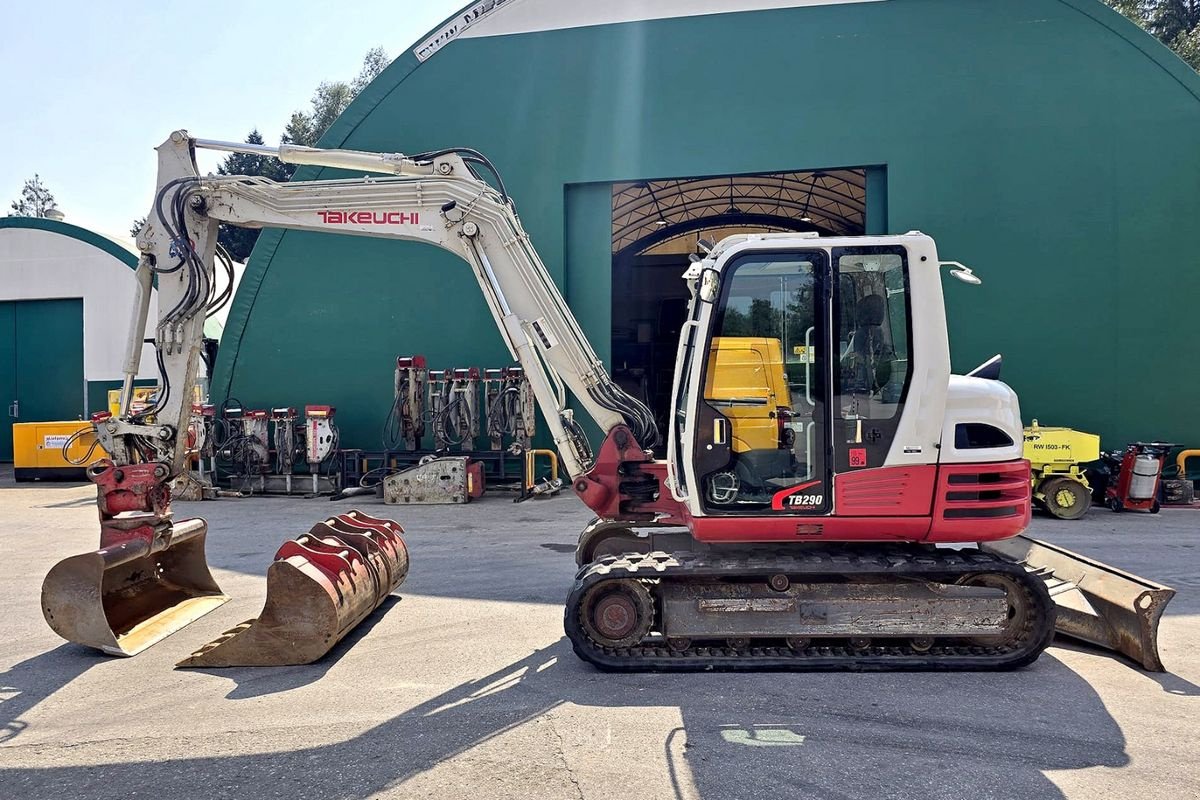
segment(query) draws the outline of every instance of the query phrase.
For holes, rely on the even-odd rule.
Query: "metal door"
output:
[[[0,399],[4,404],[5,419],[0,437],[0,460],[12,461],[12,424],[18,422],[36,422],[79,419],[86,412],[83,354],[83,306],[81,298],[68,299],[11,301],[0,303]]]
[[[17,398],[16,367],[15,302],[0,302],[0,405],[0,461],[11,461],[13,456],[12,426],[19,412],[19,402]]]

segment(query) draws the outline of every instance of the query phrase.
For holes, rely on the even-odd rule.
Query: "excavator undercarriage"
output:
[[[1149,671],[1166,671],[1158,650],[1158,624],[1175,590],[1025,535],[968,548],[906,544],[733,548],[708,546],[695,542],[684,527],[642,527],[596,518],[581,533],[575,556],[579,568],[563,620],[578,655],[604,669],[624,670],[763,669],[1011,669],[1032,662],[1055,634],[1119,654]]]
[[[1054,634],[1054,608],[1044,583],[1017,565],[974,549],[959,551],[902,545],[861,547],[805,547],[737,552],[634,553],[603,557],[579,571],[563,619],[577,655],[605,670],[809,669],[904,670],[1013,669],[1035,660]]]

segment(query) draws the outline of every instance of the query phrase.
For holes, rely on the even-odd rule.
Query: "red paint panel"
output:
[[[656,520],[663,524],[683,524],[683,506],[675,501],[666,487],[667,465],[665,461],[655,461],[639,447],[629,429],[622,425],[609,432],[596,455],[595,465],[587,474],[574,480],[573,488],[584,503],[602,519],[641,522]],[[621,490],[622,483],[638,480],[655,485],[658,497],[652,501],[636,501]]]
[[[715,517],[691,518],[688,522],[694,537],[701,541],[713,543],[856,541],[872,541],[887,542],[924,540],[929,532],[930,521],[928,517],[813,517],[777,516],[773,517]]]
[[[929,538],[933,542],[981,542],[1010,538],[1023,532],[1030,524],[1032,503],[1030,462],[1023,460],[1009,462],[960,465],[943,465],[939,467],[933,522]]]
[[[837,475],[834,480],[835,513],[839,517],[870,516],[928,516],[932,507],[938,469],[936,465],[888,467],[878,469]]]
[[[836,477],[837,516],[818,517],[715,517],[689,518],[687,522],[697,540],[714,543],[857,541],[888,541],[969,543],[1009,538],[1022,532],[1029,524],[1031,508],[1030,467],[1027,461],[997,463],[886,468]],[[900,511],[882,514],[888,508],[900,509],[913,516],[902,516]],[[858,516],[848,515],[847,507],[858,510]],[[901,498],[896,505],[890,505],[898,494]],[[932,519],[926,510],[933,504]],[[866,516],[872,510],[879,516]]]

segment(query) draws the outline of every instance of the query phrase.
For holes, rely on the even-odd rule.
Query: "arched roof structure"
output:
[[[867,230],[924,230],[936,236],[946,257],[969,262],[986,279],[983,289],[946,288],[956,369],[966,370],[1001,349],[1027,415],[1104,433],[1114,443],[1138,437],[1200,437],[1167,398],[1200,393],[1200,378],[1178,371],[1179,354],[1162,343],[1180,335],[1192,301],[1169,289],[1191,268],[1190,227],[1200,214],[1200,77],[1162,45],[1098,0],[499,0],[478,0],[420,39],[365,89],[322,138],[321,146],[411,152],[458,144],[482,150],[501,168],[530,234],[602,356],[609,328],[614,186],[668,183],[691,176],[797,174],[868,168],[863,209]],[[332,402],[345,417],[346,442],[370,448],[390,399],[390,356],[421,351],[439,365],[500,365],[508,360],[471,276],[453,257],[416,246],[295,232],[265,231],[255,250],[228,321],[214,385],[218,399],[231,391],[246,403]],[[305,167],[295,179],[338,174]],[[637,242],[644,231],[630,228],[619,241]]]
[[[59,220],[35,217],[9,216],[0,218],[0,228],[41,230],[78,240],[106,252],[132,269],[136,269],[138,257],[132,250],[114,240],[90,230]]]

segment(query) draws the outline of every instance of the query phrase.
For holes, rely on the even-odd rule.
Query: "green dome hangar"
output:
[[[984,286],[945,285],[955,367],[961,373],[1001,351],[1005,378],[1021,394],[1024,417],[1100,432],[1112,448],[1136,438],[1199,439],[1192,400],[1200,394],[1200,373],[1188,365],[1190,320],[1198,303],[1196,225],[1200,217],[1200,78],[1160,44],[1097,0],[934,0],[494,0],[470,5],[399,58],[360,95],[323,138],[322,147],[411,152],[463,145],[483,151],[499,167],[535,244],[595,346],[621,381],[663,404],[685,295],[679,276],[697,240],[745,230],[813,230],[831,234],[924,231],[937,238],[943,258],[966,262],[984,278]],[[376,450],[390,403],[395,355],[425,354],[431,367],[502,366],[510,361],[468,267],[453,256],[422,245],[270,229],[260,238],[230,313],[212,392],[254,406],[326,402],[338,406],[343,445]],[[295,179],[335,177],[335,171],[302,168]]]

